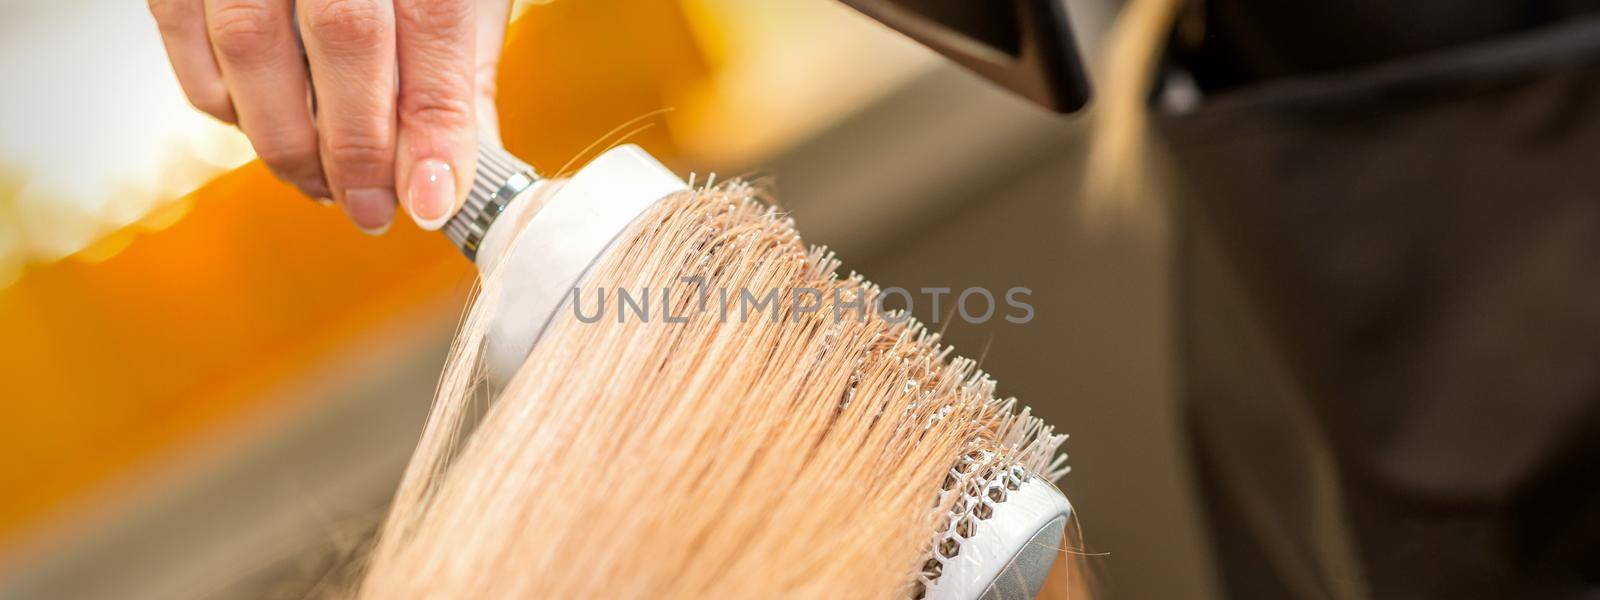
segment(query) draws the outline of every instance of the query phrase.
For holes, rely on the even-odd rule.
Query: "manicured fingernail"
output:
[[[443,226],[450,216],[449,211],[453,207],[456,197],[456,183],[451,166],[447,163],[433,158],[417,162],[413,169],[409,185],[408,205],[414,219],[421,228],[427,230],[435,230]]]
[[[393,192],[385,188],[359,188],[346,191],[343,209],[359,229],[370,235],[380,235],[387,231],[392,223],[396,209],[396,200]]]

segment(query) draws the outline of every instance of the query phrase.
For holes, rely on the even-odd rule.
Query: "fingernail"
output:
[[[380,235],[388,230],[393,221],[396,203],[395,195],[391,190],[384,188],[359,188],[346,191],[343,209],[360,230],[370,235]]]
[[[453,170],[449,164],[435,159],[427,159],[417,163],[413,168],[409,185],[408,206],[419,227],[426,230],[435,230],[443,226],[450,216],[449,211],[453,207],[456,197],[456,186]]]
[[[334,199],[327,197],[314,197],[312,200],[316,203],[322,206],[330,206],[334,204]]]
[[[304,184],[296,186],[300,193],[318,203],[331,203],[332,192],[324,185],[318,183],[316,184]]]

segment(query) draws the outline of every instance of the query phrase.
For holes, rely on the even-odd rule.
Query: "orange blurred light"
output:
[[[33,268],[0,294],[0,407],[0,555],[24,533],[36,534],[117,477],[147,467],[162,454],[267,402],[291,402],[269,392],[364,335],[420,313],[447,320],[455,314],[425,307],[462,307],[475,272],[441,236],[401,223],[381,239],[362,235],[337,211],[300,198],[256,163],[234,170],[70,260]],[[510,31],[500,79],[506,145],[545,171],[555,171],[619,124],[671,108],[676,97],[706,76],[706,66],[673,0],[573,0],[530,5]],[[651,119],[656,124],[630,138],[671,163],[677,153],[667,120]],[[0,185],[0,210],[6,206],[6,186]]]

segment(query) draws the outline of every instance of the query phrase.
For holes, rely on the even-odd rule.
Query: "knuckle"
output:
[[[459,29],[471,21],[474,7],[472,0],[413,0],[399,4],[404,7],[399,13],[416,31],[424,35],[429,33]]]
[[[176,30],[199,19],[204,19],[203,15],[196,7],[196,3],[179,0],[148,0],[148,6],[159,27],[164,31]]]
[[[471,101],[464,94],[441,91],[442,89],[410,90],[400,101],[400,118],[403,125],[439,128],[459,128],[469,126],[473,117],[473,109]],[[456,87],[463,90],[467,89],[464,85]]]
[[[383,42],[389,30],[383,5],[373,0],[331,0],[322,3],[306,16],[306,26],[318,40],[332,45],[362,48],[370,47]]]
[[[380,165],[392,162],[394,155],[394,148],[380,136],[366,135],[348,135],[332,136],[325,149],[328,161],[335,165],[352,166],[363,166]]]
[[[310,170],[308,166],[313,165],[317,155],[315,147],[310,145],[280,142],[257,142],[256,147],[256,152],[261,161],[282,178],[288,178]]]
[[[271,51],[281,42],[285,32],[279,31],[279,20],[272,10],[263,3],[251,1],[225,3],[208,16],[213,42],[219,55],[224,59],[236,62],[249,62],[257,60]]]

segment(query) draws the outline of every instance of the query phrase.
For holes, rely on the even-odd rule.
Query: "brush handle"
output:
[[[470,260],[476,261],[478,252],[489,229],[515,198],[528,189],[540,179],[533,168],[497,145],[480,141],[476,170],[471,188],[461,209],[440,230]]]

